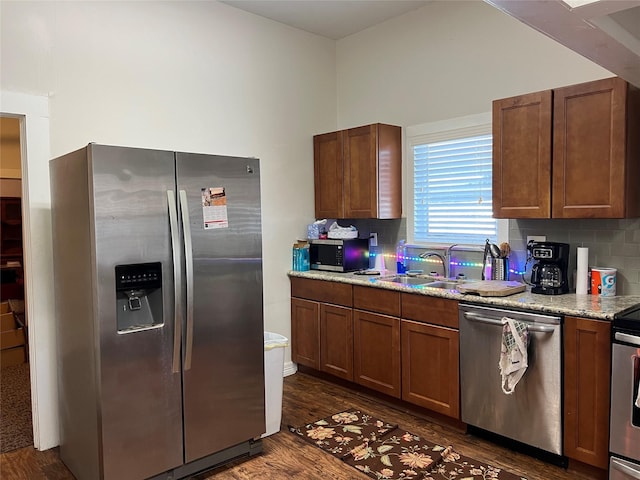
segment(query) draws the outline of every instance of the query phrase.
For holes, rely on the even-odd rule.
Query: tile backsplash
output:
[[[570,244],[569,276],[571,285],[575,288],[572,275],[576,268],[577,247],[589,247],[589,266],[617,268],[617,295],[640,295],[640,219],[566,219],[528,220],[510,220],[509,237],[519,265],[524,265],[526,258],[526,236],[531,235],[545,235],[548,241],[562,242]]]
[[[521,280],[520,273],[526,270],[525,277],[529,281],[532,262],[526,263],[526,237],[533,235],[544,235],[548,241],[570,243],[570,252],[569,275],[571,286],[575,288],[573,275],[576,268],[577,247],[589,247],[589,265],[595,267],[608,267],[617,269],[617,295],[640,295],[640,219],[522,219],[509,221],[509,241],[512,251],[510,258],[511,280]],[[372,231],[378,234],[378,251],[382,250],[385,254],[386,266],[390,271],[395,271],[395,261],[393,257],[398,241],[406,238],[407,224],[405,218],[394,220],[357,219],[351,220],[339,220],[338,223],[343,226],[353,225],[358,229],[360,237],[368,237]],[[479,278],[478,272],[473,271],[469,278]],[[483,258],[480,253],[479,262]],[[455,268],[451,273],[456,273]]]

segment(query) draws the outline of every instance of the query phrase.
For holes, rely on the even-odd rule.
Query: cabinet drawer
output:
[[[358,309],[380,313],[400,317],[400,293],[395,291],[387,290],[376,288],[355,286],[353,292],[353,306]]]
[[[337,282],[291,277],[291,297],[303,298],[333,304],[352,307],[353,303],[352,296],[353,288],[351,285]]]
[[[431,297],[422,295],[402,293],[401,300],[402,298],[402,318],[414,320],[458,329],[458,301],[436,297]]]

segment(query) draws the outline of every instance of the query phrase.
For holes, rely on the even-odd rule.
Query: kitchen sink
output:
[[[464,282],[464,280],[456,280],[443,278],[439,279],[433,276],[426,276],[395,275],[393,276],[379,278],[377,281],[385,282],[389,282],[401,285],[412,286],[417,286],[429,288],[448,289],[455,289],[460,284]]]
[[[398,275],[380,278],[376,281],[389,282],[404,285],[424,285],[429,283],[434,282],[434,277],[429,276],[419,277],[421,276]]]

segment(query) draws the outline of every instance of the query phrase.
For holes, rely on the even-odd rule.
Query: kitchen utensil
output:
[[[489,250],[493,258],[500,258],[501,256],[500,248],[495,244],[491,243],[489,243]]]
[[[508,271],[509,260],[504,257],[498,258],[491,258],[491,280],[508,280],[509,276],[509,269]]]
[[[489,279],[491,276],[489,268],[491,267],[491,263],[489,261],[490,258],[494,258],[491,252],[491,242],[487,238],[485,244],[483,255],[483,265],[481,275],[481,280]]]
[[[500,255],[502,258],[506,258],[510,255],[511,250],[510,246],[508,242],[504,242],[500,244]]]

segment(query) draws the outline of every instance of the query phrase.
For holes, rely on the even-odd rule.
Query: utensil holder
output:
[[[509,274],[509,267],[507,258],[491,258],[491,280],[508,280]]]

